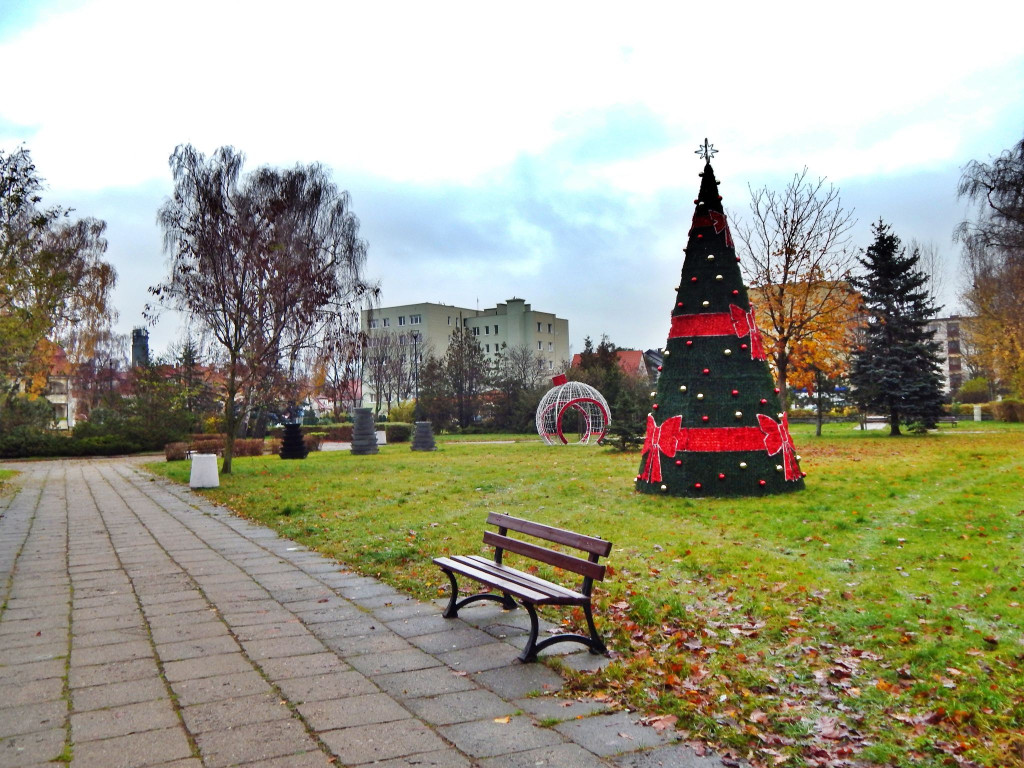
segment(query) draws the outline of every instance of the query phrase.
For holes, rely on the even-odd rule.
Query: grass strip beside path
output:
[[[572,689],[611,699],[674,722],[683,735],[764,765],[1024,765],[1024,427],[963,424],[928,436],[893,439],[844,424],[828,425],[822,439],[802,425],[792,429],[807,477],[807,491],[775,497],[689,500],[635,494],[631,487],[640,457],[591,446],[546,447],[538,441],[510,444],[444,443],[436,453],[412,453],[406,445],[385,446],[376,456],[354,456],[347,452],[312,454],[306,461],[283,461],[275,457],[236,459],[234,473],[205,495],[340,561],[425,599],[444,595],[448,582],[430,561],[435,554],[479,552],[485,514],[494,509],[605,537],[614,542],[610,576],[598,592],[599,626],[617,655],[614,664],[593,675],[566,670]],[[187,483],[188,463],[150,465],[156,471]]]

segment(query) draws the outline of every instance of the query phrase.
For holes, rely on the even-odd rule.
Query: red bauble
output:
[[[709,420],[709,416],[707,415],[702,416],[702,422],[708,422]]]
[[[738,396],[739,392],[739,391],[734,389],[731,393],[734,397]]]
[[[724,480],[725,478],[726,477],[724,473],[719,473],[718,478],[720,480]]]
[[[746,350],[748,349],[748,345],[745,343],[744,343],[740,345],[740,347],[742,350]]]
[[[732,294],[732,295],[737,296],[739,293],[738,289],[733,289]]]
[[[696,276],[691,277],[691,283],[696,283],[698,279]]]
[[[710,371],[708,368],[706,368],[702,370],[703,375],[709,375]]]
[[[688,347],[692,346],[693,343],[692,340],[687,340],[686,342],[686,346]]]
[[[763,398],[760,401],[761,406],[762,405],[766,405],[767,404],[767,400]]]
[[[776,387],[774,389],[774,393],[777,394],[781,393],[780,392],[780,388]]]
[[[684,303],[680,301],[681,302],[677,302],[677,307],[682,308],[684,305]]]
[[[652,405],[652,409],[656,410],[659,408],[659,404],[655,403],[653,404]]]
[[[662,366],[659,365],[657,368],[657,369],[660,373],[662,370]]]
[[[676,463],[675,461],[676,466],[682,466],[682,460],[676,460]]]
[[[694,484],[694,489],[697,490],[701,490],[702,486],[702,484],[698,482]]]
[[[762,480],[759,480],[759,485],[763,487],[767,485],[766,481],[764,479],[760,479]]]

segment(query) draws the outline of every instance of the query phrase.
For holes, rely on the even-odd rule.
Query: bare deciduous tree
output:
[[[377,289],[362,278],[367,246],[358,236],[358,220],[351,211],[348,194],[338,189],[321,165],[299,166],[286,170],[262,168],[242,179],[243,154],[230,147],[222,147],[208,159],[190,145],[181,145],[170,157],[175,192],[158,211],[166,248],[171,256],[169,277],[150,289],[158,301],[184,311],[215,338],[226,356],[225,423],[227,435],[223,471],[229,474],[240,417],[267,398],[267,381],[299,382],[298,364],[304,352],[321,343],[334,313],[350,310]],[[294,401],[298,392],[285,393]]]
[[[757,300],[757,320],[764,334],[766,351],[776,374],[784,405],[788,402],[787,385],[791,357],[796,346],[810,340],[826,326],[836,322],[848,322],[849,316],[844,310],[850,303],[849,273],[855,258],[848,235],[854,223],[853,213],[843,207],[838,189],[821,178],[816,181],[809,179],[806,167],[780,192],[767,188],[751,189],[750,218],[737,226],[746,280]]]

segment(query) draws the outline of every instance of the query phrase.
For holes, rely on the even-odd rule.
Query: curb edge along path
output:
[[[490,604],[465,610],[458,620],[442,619],[438,605],[420,602],[236,516],[186,489],[140,471],[138,458],[18,463],[17,490],[0,501],[0,768],[34,768],[70,760],[74,768],[201,767],[299,768],[346,765],[518,768],[527,766],[649,768],[656,766],[715,768],[721,760],[699,756],[626,713],[605,713],[600,702],[551,698],[562,685],[560,675],[543,665],[516,662],[527,617]],[[595,663],[586,651],[563,656],[568,664]]]

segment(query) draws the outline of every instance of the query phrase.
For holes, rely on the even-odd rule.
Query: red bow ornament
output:
[[[725,214],[715,211],[709,211],[709,215],[716,234],[720,234],[724,229],[725,235],[725,242],[726,246],[732,248],[734,244]]]
[[[650,483],[661,482],[662,478],[660,457],[663,453],[670,458],[675,456],[677,449],[677,443],[681,429],[681,415],[674,416],[666,420],[661,426],[657,425],[652,415],[648,414],[647,429],[643,450],[646,457],[644,469],[639,478]]]
[[[729,309],[734,331],[737,337],[741,338],[750,335],[750,352],[752,360],[766,360],[762,336],[756,323],[753,305],[745,312],[738,306],[730,304]]]
[[[788,417],[784,414],[779,422],[764,414],[756,414],[760,428],[764,435],[764,446],[770,457],[782,452],[785,480],[790,481],[798,480],[802,477],[796,457],[795,447],[788,429]]]

